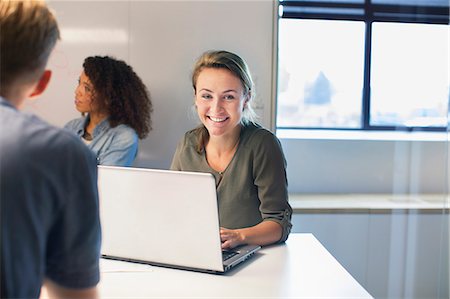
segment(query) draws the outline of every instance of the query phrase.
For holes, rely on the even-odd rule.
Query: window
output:
[[[448,29],[443,25],[425,24],[384,23],[377,22],[372,25],[371,87],[370,125],[379,126],[395,126],[418,127],[425,126],[444,127],[447,123],[446,117],[447,113],[449,57],[448,40]],[[447,47],[443,43],[447,38]]]
[[[371,130],[404,130],[443,131],[447,124],[447,114],[449,99],[449,9],[447,0],[316,0],[312,1],[280,1],[280,15],[278,29],[278,76],[277,99],[277,128]]]

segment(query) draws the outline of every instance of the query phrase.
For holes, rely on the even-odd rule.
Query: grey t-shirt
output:
[[[269,131],[256,124],[249,124],[242,127],[239,144],[235,154],[228,166],[223,173],[218,173],[209,166],[204,151],[197,152],[197,135],[196,130],[189,131],[179,143],[172,161],[171,170],[206,172],[211,173],[215,176],[218,196],[220,223],[222,227],[233,229],[253,226],[263,221],[270,220],[281,224],[283,232],[280,242],[286,240],[292,227],[291,222],[292,209],[288,202],[286,170],[286,163],[279,140]]]
[[[89,149],[71,133],[49,125],[36,117],[20,112],[0,97],[0,170],[1,234],[1,298],[38,298],[45,276],[63,287],[78,289],[95,286],[99,280],[100,226],[97,187],[97,170],[95,157]]]

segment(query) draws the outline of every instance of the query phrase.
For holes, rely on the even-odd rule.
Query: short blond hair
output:
[[[17,82],[32,82],[40,77],[45,69],[50,54],[60,36],[57,22],[53,14],[46,5],[44,1],[34,0],[35,1],[1,0],[0,3],[0,91],[3,95],[10,85]]]

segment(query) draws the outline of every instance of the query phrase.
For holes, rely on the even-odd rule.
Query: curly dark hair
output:
[[[108,112],[110,127],[115,127],[121,124],[125,124],[131,127],[136,131],[139,138],[142,139],[146,137],[151,129],[151,114],[153,111],[153,107],[148,89],[139,77],[130,66],[123,61],[107,56],[92,56],[85,59],[83,64],[84,72],[94,86],[94,96],[100,107]]]

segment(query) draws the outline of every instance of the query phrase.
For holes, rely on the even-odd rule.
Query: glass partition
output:
[[[278,11],[277,72],[276,128],[287,158],[290,199],[294,209],[294,232],[312,232],[338,260],[374,298],[411,298],[416,299],[449,298],[449,191],[450,185],[449,138],[449,44],[448,1],[341,1],[281,1]]]

